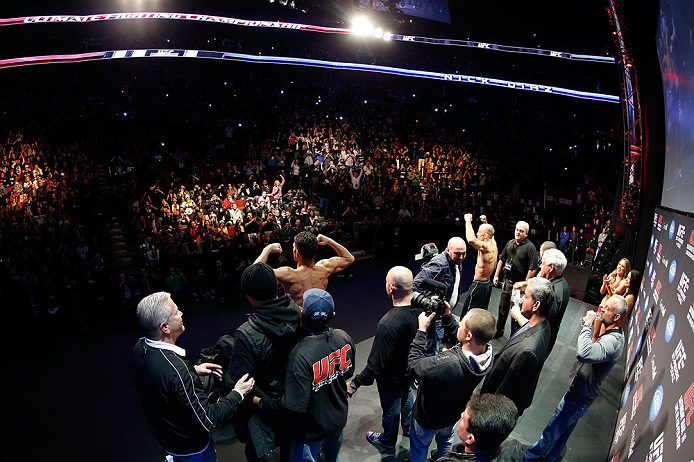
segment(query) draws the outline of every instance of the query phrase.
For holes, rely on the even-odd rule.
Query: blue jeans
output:
[[[558,459],[579,419],[588,411],[593,401],[576,402],[569,400],[564,396],[558,405],[552,417],[543,432],[540,440],[533,444],[525,451],[524,456],[526,461],[532,461],[544,456],[546,461],[554,461]]]
[[[290,462],[317,462],[321,446],[323,449],[323,460],[326,462],[339,462],[339,452],[341,447],[343,435],[343,430],[341,429],[322,440],[306,443],[302,443],[295,441],[291,441]]]
[[[419,425],[417,421],[413,417],[410,433],[410,443],[409,458],[410,462],[426,462],[428,449],[433,439],[436,437],[437,449],[432,458],[434,461],[446,454],[447,451],[451,449],[453,444],[456,424],[446,427],[434,430],[427,429]]]
[[[427,339],[427,343],[425,355],[428,356],[434,356],[439,353],[441,343],[444,336],[444,330],[441,319],[437,319],[435,322],[435,337]]]
[[[211,437],[206,448],[199,452],[194,454],[182,455],[177,455],[171,454],[174,462],[217,462],[216,451],[214,442]]]
[[[382,421],[383,431],[380,441],[388,445],[394,445],[397,441],[399,428],[399,424],[402,423],[403,428],[409,428],[412,420],[411,413],[414,401],[414,397],[409,382],[400,387],[388,387],[382,386],[377,380],[377,384],[381,406],[383,411]]]

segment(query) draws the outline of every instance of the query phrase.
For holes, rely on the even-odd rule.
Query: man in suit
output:
[[[555,343],[558,332],[569,301],[570,289],[568,282],[563,278],[563,273],[567,265],[567,260],[563,253],[556,249],[548,249],[543,254],[540,271],[540,276],[551,281],[554,292],[554,301],[548,319],[550,325],[551,335],[547,356],[549,356]]]
[[[520,415],[531,404],[540,373],[548,352],[551,335],[549,323],[547,317],[551,310],[554,299],[551,281],[539,277],[535,277],[528,280],[528,284],[521,305],[521,314],[529,321],[514,334],[500,351],[495,355],[493,368],[486,377],[481,392],[503,394],[515,402]]]

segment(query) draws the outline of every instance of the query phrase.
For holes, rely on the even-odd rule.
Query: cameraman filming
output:
[[[461,283],[462,264],[466,255],[466,244],[462,238],[457,236],[449,239],[448,244],[444,252],[436,255],[428,262],[424,264],[414,279],[413,290],[422,294],[430,294],[431,290],[425,280],[432,279],[446,285],[445,301],[450,305],[450,312],[454,310],[462,292]],[[434,331],[430,329],[428,333],[427,350],[427,355],[431,356],[439,351],[441,342],[446,332],[454,335],[458,326],[451,314],[436,319],[433,327]]]

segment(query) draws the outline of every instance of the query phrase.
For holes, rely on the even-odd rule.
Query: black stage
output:
[[[165,453],[150,434],[137,397],[130,371],[130,358],[133,345],[141,334],[134,320],[134,314],[115,313],[106,316],[103,324],[92,325],[88,333],[75,338],[74,334],[40,334],[36,331],[11,331],[3,335],[3,349],[6,359],[6,392],[2,401],[2,461],[32,460],[115,461],[163,461]],[[357,372],[364,367],[378,320],[390,307],[385,291],[385,274],[392,263],[364,259],[348,269],[354,278],[333,276],[328,289],[335,299],[337,315],[331,324],[347,331],[357,343]],[[578,364],[575,358],[576,340],[580,326],[578,320],[591,306],[572,298],[568,308],[553,352],[544,367],[533,404],[519,421],[512,436],[527,444],[536,441],[566,389]],[[619,406],[624,364],[622,360],[603,384],[604,393],[579,422],[568,444],[565,461],[604,460],[608,452]],[[365,431],[380,430],[380,412],[376,387],[362,387],[352,400],[340,458],[345,461],[406,460],[409,438],[401,437],[395,450],[381,452],[365,440]],[[221,304],[202,305],[178,303],[184,314],[186,331],[177,342],[194,361],[202,348],[212,345],[220,335],[233,332],[244,320],[250,308],[240,297]],[[214,433],[219,461],[243,461],[243,447],[234,437],[232,427],[225,427]],[[569,267],[565,274],[572,287],[572,296],[583,291],[588,271],[579,267]],[[494,289],[489,309],[496,315],[500,290]],[[467,258],[464,280],[471,281],[473,259]],[[409,261],[406,265],[416,271],[420,263]]]

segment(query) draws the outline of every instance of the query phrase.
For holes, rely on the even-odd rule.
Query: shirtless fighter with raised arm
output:
[[[464,215],[466,231],[466,238],[469,244],[478,251],[473,281],[468,291],[465,293],[462,305],[461,318],[472,308],[477,308],[488,309],[488,305],[492,290],[492,278],[497,261],[498,255],[498,251],[496,242],[494,238],[494,227],[486,222],[484,215],[480,217],[483,222],[480,226],[476,235],[472,225],[472,214],[469,213]]]

